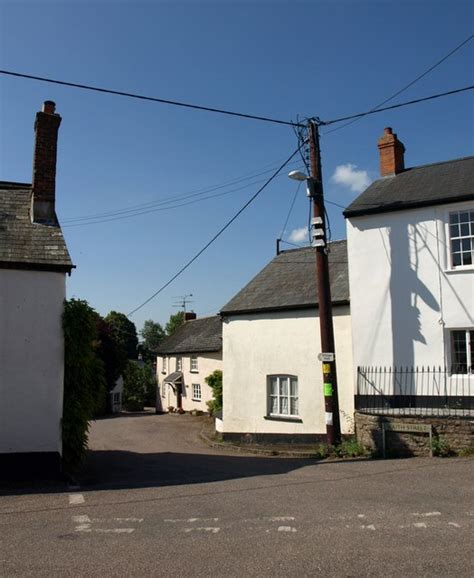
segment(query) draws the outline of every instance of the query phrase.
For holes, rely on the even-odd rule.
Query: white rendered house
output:
[[[316,279],[316,263],[315,248],[304,248],[280,253],[221,310],[223,321],[223,439],[299,443],[312,442],[326,437],[324,394],[321,363],[317,356],[321,352]],[[353,411],[353,377],[351,329],[346,241],[337,241],[329,244],[329,263],[334,326],[341,428],[344,434],[350,431]]]
[[[33,178],[33,184],[0,182],[0,471],[7,476],[15,475],[59,472],[61,467],[61,422],[63,406],[64,344],[62,326],[62,315],[66,289],[66,277],[73,267],[55,212],[55,188],[57,136],[61,118],[55,111],[55,104],[48,100],[36,117],[35,129],[36,133]]]
[[[196,410],[208,412],[207,402],[211,401],[213,397],[212,391],[204,379],[217,370],[222,370],[222,322],[219,316],[207,317],[196,319],[195,313],[187,313],[185,323],[161,343],[157,351],[157,380],[158,384],[157,399],[157,411],[181,410],[186,411]]]
[[[404,165],[404,146],[388,127],[379,141],[381,176],[346,209],[354,356],[355,366],[406,368],[446,367],[444,389],[447,395],[468,395],[467,380],[474,371],[474,156],[406,169]],[[426,394],[417,385],[410,394]]]

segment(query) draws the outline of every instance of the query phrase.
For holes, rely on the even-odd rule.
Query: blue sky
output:
[[[289,2],[257,1],[249,2],[40,2],[0,2],[0,65],[5,69],[289,120],[313,116],[330,119],[370,109],[419,75],[472,33],[473,3],[458,0]],[[0,180],[31,181],[34,115],[45,99],[54,100],[63,119],[60,131],[57,183],[57,210],[76,269],[68,280],[68,296],[85,299],[103,315],[112,309],[127,313],[144,301],[196,253],[256,190],[269,172],[213,191],[228,194],[185,206],[97,224],[74,226],[70,219],[125,209],[217,186],[274,168],[297,147],[291,128],[1,76],[0,81]],[[385,126],[392,126],[406,146],[406,166],[425,164],[474,154],[472,92],[372,116],[322,137],[323,170],[326,198],[346,207],[368,180],[378,178],[377,140]],[[297,186],[284,175],[276,179],[239,218],[179,279],[131,318],[140,329],[145,318],[165,323],[178,296],[193,293],[193,307],[199,316],[215,313],[275,255],[275,239],[280,235]],[[394,101],[399,102],[472,84],[473,41]],[[296,230],[306,227],[309,204],[301,187],[283,238],[299,239]],[[345,224],[339,207],[328,205],[333,238],[345,238]]]

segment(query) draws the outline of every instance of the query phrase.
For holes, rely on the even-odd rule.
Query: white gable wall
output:
[[[325,434],[326,430],[322,370],[321,362],[316,357],[320,353],[319,318],[314,309],[230,316],[224,319],[223,328],[223,420],[225,433]],[[349,306],[333,307],[340,409],[345,413],[341,415],[341,426],[344,432],[349,432],[351,424],[343,415],[353,416],[353,384],[351,326]],[[295,375],[298,379],[300,422],[264,419],[267,414],[267,376],[273,374]]]
[[[398,366],[451,364],[449,329],[474,328],[474,267],[452,270],[450,265],[448,221],[450,211],[469,209],[474,211],[474,203],[454,204],[347,219],[347,228],[352,321],[354,340],[354,365]]]
[[[61,452],[61,426],[63,395],[64,349],[61,318],[65,296],[65,274],[59,273],[0,269],[0,453],[49,452]]]

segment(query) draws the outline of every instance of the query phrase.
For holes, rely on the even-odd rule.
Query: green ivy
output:
[[[63,417],[62,423],[63,459],[64,465],[67,470],[74,470],[79,466],[85,455],[88,443],[89,423],[100,407],[106,394],[106,384],[104,366],[97,352],[97,315],[85,300],[72,299],[65,302],[63,317],[63,326],[65,350],[64,387]]]

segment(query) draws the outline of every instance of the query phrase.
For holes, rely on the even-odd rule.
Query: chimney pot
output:
[[[48,101],[50,100],[43,102],[42,112],[49,114],[54,114],[56,105],[54,101]]]
[[[185,312],[185,321],[195,320],[197,317],[196,313],[192,311],[188,311],[190,312]]]
[[[380,156],[380,172],[382,177],[387,176],[392,176],[404,171],[404,158],[405,148],[402,142],[398,140],[396,132],[394,134],[391,127],[385,127],[383,136],[378,140],[378,145]]]

